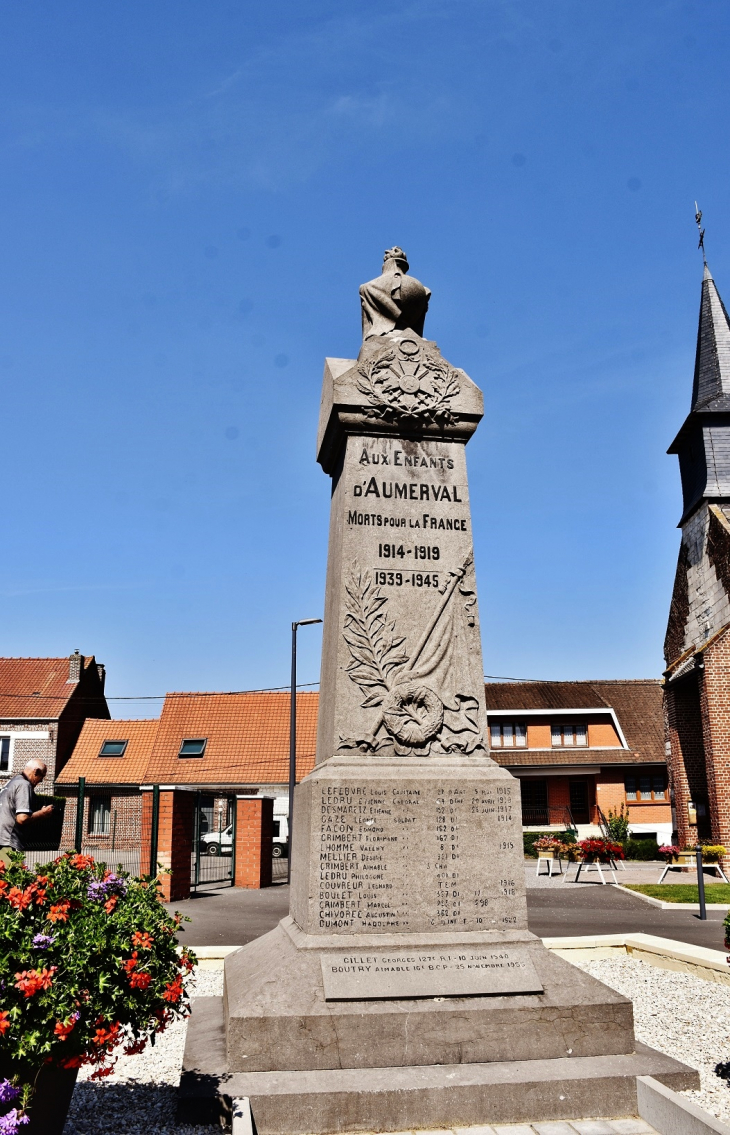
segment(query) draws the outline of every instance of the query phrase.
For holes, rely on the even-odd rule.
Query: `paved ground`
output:
[[[643,932],[716,949],[723,949],[723,921],[725,913],[708,906],[708,920],[702,923],[691,910],[664,911],[612,886],[602,886],[594,874],[584,883],[562,882],[560,877],[535,879],[535,861],[526,861],[525,871],[528,893],[528,917],[530,930],[542,937],[633,932]],[[281,884],[258,892],[228,887],[203,888],[191,899],[170,906],[192,918],[182,940],[190,945],[241,945],[267,932],[288,912],[289,888]],[[660,867],[640,864],[619,873],[620,882],[657,882]],[[695,882],[695,875],[677,873],[672,881]]]

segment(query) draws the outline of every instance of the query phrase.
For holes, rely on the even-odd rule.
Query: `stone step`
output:
[[[299,1135],[309,1133],[393,1131],[489,1124],[528,1123],[575,1119],[591,1114],[616,1117],[637,1114],[636,1076],[651,1076],[677,1091],[699,1088],[699,1073],[666,1056],[638,1043],[634,1054],[445,1065],[274,1072],[227,1073],[221,999],[199,999],[190,1020],[178,1100],[178,1119],[186,1123],[211,1123],[230,1120],[233,1099],[249,1097],[260,1135]]]

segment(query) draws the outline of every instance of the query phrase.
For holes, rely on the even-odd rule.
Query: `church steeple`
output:
[[[705,264],[702,288],[691,411],[701,409],[730,409],[730,320],[707,264]],[[722,405],[718,405],[718,399],[722,399]]]
[[[730,320],[706,262],[702,287],[694,378],[690,413],[668,451],[679,456],[683,495],[682,525],[703,501],[730,502]]]

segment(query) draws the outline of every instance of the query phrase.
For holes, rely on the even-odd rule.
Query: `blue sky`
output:
[[[486,673],[531,678],[657,676],[679,538],[680,491],[676,459],[664,455],[689,406],[701,273],[693,220],[695,197],[705,212],[708,258],[721,293],[730,301],[730,239],[727,66],[730,11],[724,2],[477,0],[252,3],[130,0],[123,4],[29,2],[0,10],[0,380],[2,384],[2,655],[96,654],[108,667],[108,692],[114,696],[285,685],[288,679],[290,621],[322,613],[330,484],[313,459],[323,357],[356,355],[359,344],[358,284],[378,274],[383,249],[398,242],[433,295],[425,333],[485,391],[486,416],[468,451]],[[319,627],[300,634],[300,680],[319,678]],[[115,702],[116,716],[155,713],[156,703]]]

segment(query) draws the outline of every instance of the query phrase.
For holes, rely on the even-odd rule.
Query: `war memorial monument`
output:
[[[548,951],[527,928],[519,782],[488,756],[483,671],[465,449],[483,414],[482,393],[422,332],[431,292],[412,276],[403,250],[387,250],[380,277],[360,287],[364,339],[357,359],[326,359],[316,459],[333,480],[316,766],[296,789],[290,913],[276,928],[226,960],[224,997],[197,1000],[190,1023],[181,1089],[181,1114],[191,1121],[225,1113],[234,1097],[249,1096],[260,1135],[404,1130],[635,1113],[637,1075],[652,1075],[677,1090],[699,1086],[695,1071],[634,1041],[632,1002]]]

